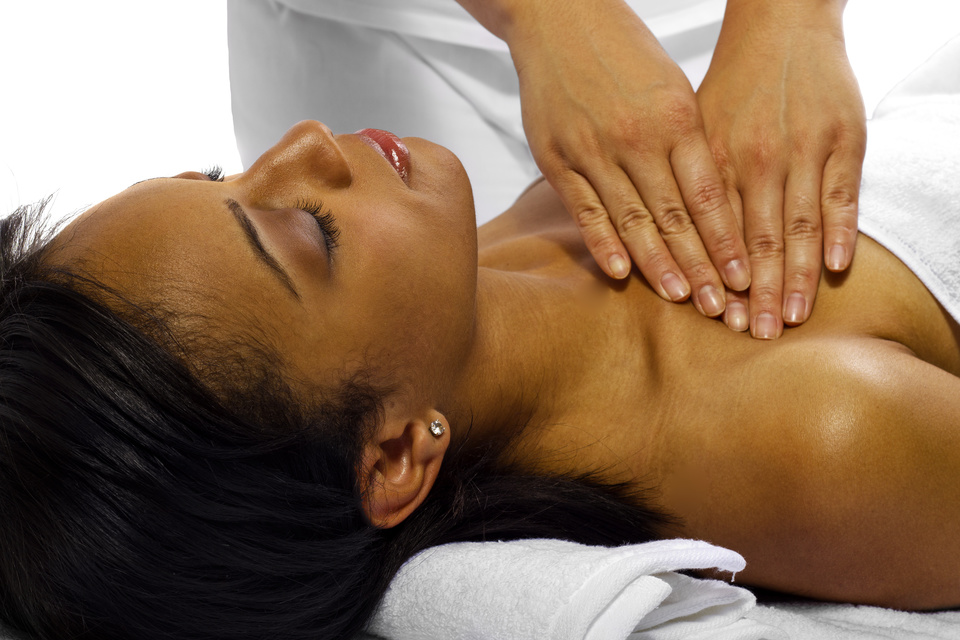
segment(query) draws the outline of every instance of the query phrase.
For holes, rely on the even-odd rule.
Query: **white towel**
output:
[[[960,610],[923,613],[900,611],[878,607],[806,601],[798,601],[756,606],[746,614],[751,619],[774,626],[789,634],[790,640],[957,640],[960,636]]]
[[[681,570],[716,568],[734,574],[746,565],[740,554],[699,541],[677,539],[611,548],[594,547],[556,540],[539,539],[497,543],[457,543],[431,548],[409,560],[394,579],[369,629],[374,635],[395,640],[602,640],[660,640],[704,638],[731,640],[786,639],[784,633],[742,617],[756,602],[750,591],[716,580],[701,580],[673,572]]]
[[[867,151],[863,169],[860,202],[859,230],[882,244],[908,266],[953,317],[960,323],[960,39],[958,35],[898,85],[881,101],[868,125]]]

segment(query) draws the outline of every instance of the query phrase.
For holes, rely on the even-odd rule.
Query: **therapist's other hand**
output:
[[[691,297],[696,308],[706,316],[715,317],[725,309],[725,288],[744,291],[750,284],[749,261],[741,230],[708,145],[695,93],[684,75],[633,11],[620,0],[526,3],[525,24],[518,17],[508,41],[518,71],[524,127],[538,166],[558,193],[579,227],[588,249],[606,274],[617,279],[628,276],[632,260],[654,290],[665,299],[679,302]]]
[[[857,234],[857,208],[861,171],[866,145],[865,111],[859,89],[846,55],[842,29],[843,0],[813,3],[808,0],[729,0],[719,41],[708,72],[697,94],[712,152],[725,182],[730,203],[742,219],[753,279],[748,295],[730,293],[725,321],[732,328],[743,330],[749,325],[753,337],[774,338],[782,334],[784,324],[798,325],[810,317],[820,280],[822,263],[832,271],[844,271],[852,260]]]

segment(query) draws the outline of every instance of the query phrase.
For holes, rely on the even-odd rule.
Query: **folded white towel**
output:
[[[778,639],[787,637],[779,631],[741,616],[756,603],[751,592],[717,580],[700,580],[673,572],[681,570],[716,568],[734,574],[746,565],[740,554],[699,541],[675,539],[612,548],[587,546],[563,541],[539,539],[497,543],[456,543],[428,549],[408,561],[394,579],[370,627],[370,633],[394,640],[455,640],[459,639],[508,640],[668,640],[676,638],[720,638],[729,640]]]
[[[907,265],[954,318],[960,322],[960,152],[960,39],[958,35],[891,91],[878,106],[868,126],[867,151],[862,174],[859,227],[861,231],[883,245]]]
[[[774,626],[786,632],[791,640],[955,640],[960,637],[960,610],[921,613],[858,605],[796,601],[757,606],[746,613],[749,618]]]

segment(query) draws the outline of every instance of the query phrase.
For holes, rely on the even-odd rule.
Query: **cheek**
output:
[[[436,263],[435,241],[436,225],[424,218],[423,211],[392,204],[378,209],[377,213],[366,217],[360,234],[356,239],[357,245],[354,250],[364,262],[362,269],[379,282],[384,283],[391,282],[403,288],[415,284],[415,278],[429,277]]]
[[[443,332],[454,320],[450,313],[461,304],[451,305],[451,296],[460,294],[471,284],[464,276],[464,264],[453,264],[452,257],[443,254],[452,248],[435,235],[434,226],[414,218],[420,213],[394,208],[389,214],[364,226],[364,237],[356,239],[362,244],[362,263],[359,267],[360,281],[355,284],[355,293],[361,296],[365,327],[377,350],[389,352],[396,356],[419,361],[429,356],[447,340]],[[460,253],[460,261],[470,257]]]

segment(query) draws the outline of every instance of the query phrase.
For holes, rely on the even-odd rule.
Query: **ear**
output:
[[[448,423],[442,415],[432,410],[421,416],[411,419],[387,416],[385,422],[372,441],[365,447],[361,471],[364,510],[371,523],[380,528],[390,528],[400,523],[424,501],[436,480],[443,458],[450,441],[449,428],[440,436],[433,435],[429,425],[435,420],[440,420],[445,427]]]

